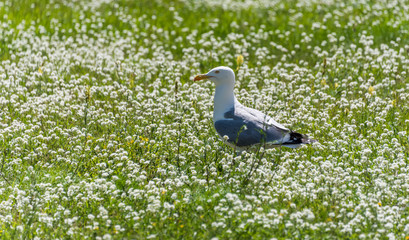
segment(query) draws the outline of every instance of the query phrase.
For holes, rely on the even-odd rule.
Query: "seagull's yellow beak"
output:
[[[208,79],[211,77],[206,75],[207,74],[201,74],[194,77],[194,79],[195,82],[198,81],[206,79]]]

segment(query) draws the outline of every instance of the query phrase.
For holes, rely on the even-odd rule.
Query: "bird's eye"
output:
[[[216,70],[215,73],[217,74],[221,71],[218,70]]]

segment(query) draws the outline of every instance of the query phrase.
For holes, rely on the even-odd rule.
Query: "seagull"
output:
[[[198,75],[194,77],[194,81],[206,80],[210,80],[215,84],[216,88],[214,98],[214,106],[213,121],[215,129],[219,135],[228,145],[241,151],[251,149],[255,147],[260,147],[269,148],[285,146],[291,148],[297,148],[304,144],[310,144],[317,141],[309,138],[307,135],[295,132],[278,123],[271,117],[257,110],[243,106],[237,99],[234,94],[235,76],[234,72],[230,67],[221,66],[213,69],[207,73]]]

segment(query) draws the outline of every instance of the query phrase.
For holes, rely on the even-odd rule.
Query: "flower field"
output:
[[[137,0],[0,0],[0,239],[409,239],[409,1],[261,0]],[[277,148],[239,154],[221,141],[212,124],[214,85],[209,81],[194,83],[192,77],[218,66],[228,66],[236,71],[235,95],[242,104],[266,113],[290,129],[307,134],[319,142],[296,149]]]

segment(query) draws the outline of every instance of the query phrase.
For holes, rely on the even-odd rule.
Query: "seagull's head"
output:
[[[214,68],[207,73],[206,74],[202,74],[195,76],[194,81],[198,81],[206,79],[208,79],[215,83],[217,87],[217,85],[226,84],[230,84],[234,85],[235,81],[235,76],[234,72],[231,68],[222,66]]]

